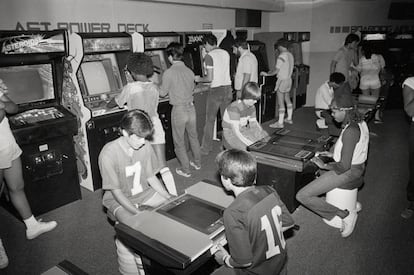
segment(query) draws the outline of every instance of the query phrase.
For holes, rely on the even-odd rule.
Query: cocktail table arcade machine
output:
[[[258,164],[257,185],[273,185],[290,212],[293,212],[299,205],[295,198],[297,191],[315,178],[315,173],[318,169],[313,163],[309,161],[317,151],[323,151],[329,149],[333,142],[333,138],[322,134],[294,129],[280,129],[269,136],[255,143],[247,148],[256,159]]]
[[[145,271],[148,274],[202,274],[204,265],[210,260],[217,249],[216,244],[225,245],[227,242],[225,238],[222,216],[224,209],[233,202],[234,197],[226,193],[223,188],[206,182],[201,181],[186,189],[184,194],[152,211],[146,211],[138,215],[127,224],[115,224],[116,235],[123,243],[131,248],[142,257]]]

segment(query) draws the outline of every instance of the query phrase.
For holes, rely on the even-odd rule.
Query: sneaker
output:
[[[42,234],[50,231],[54,229],[57,225],[58,224],[54,221],[46,222],[42,222],[40,218],[37,223],[37,225],[31,227],[26,230],[26,238],[30,240],[35,238]]]
[[[342,237],[346,238],[347,237],[351,235],[353,231],[354,230],[358,215],[356,212],[350,212],[348,216],[343,219],[342,220],[342,224],[341,233]]]
[[[374,119],[374,124],[382,124],[383,123],[382,119]]]
[[[191,166],[196,170],[200,170],[201,169],[201,165],[199,165],[191,161],[189,162],[190,166]]]
[[[0,269],[3,269],[7,267],[9,262],[7,255],[7,254],[2,243],[2,241],[0,238]]]
[[[274,123],[269,125],[270,128],[284,128],[284,127],[283,123],[276,122]]]
[[[191,175],[191,174],[186,172],[179,168],[176,168],[176,172],[177,174],[187,178],[192,176]]]
[[[341,229],[342,227],[342,219],[338,216],[336,216],[330,220],[324,219],[323,220],[326,224],[332,227]]]
[[[288,118],[284,119],[284,122],[288,124],[293,124],[293,120],[291,119],[286,119]]]

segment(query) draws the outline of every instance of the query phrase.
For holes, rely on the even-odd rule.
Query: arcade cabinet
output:
[[[64,97],[64,103],[66,107],[74,112],[78,120],[78,134],[75,138],[77,161],[80,182],[82,186],[92,191],[102,188],[102,180],[98,165],[98,157],[101,150],[106,143],[115,139],[119,136],[118,127],[122,116],[126,113],[126,109],[113,108],[109,109],[105,106],[110,100],[122,91],[123,86],[127,84],[127,80],[123,70],[126,66],[129,54],[133,51],[133,41],[135,37],[125,33],[76,33],[70,35],[70,56],[68,66],[67,88]]]
[[[259,123],[263,123],[272,119],[275,117],[276,94],[275,95],[274,90],[275,80],[272,84],[272,78],[261,77],[259,76],[258,83],[261,87],[262,96],[260,101],[256,104],[257,116]],[[266,46],[263,42],[256,40],[251,40],[246,42],[248,42],[251,52],[256,56],[258,63],[258,75],[263,71],[267,72],[269,69],[266,51]]]
[[[184,54],[183,58],[186,65],[188,67],[193,71],[195,75],[204,76],[206,73],[204,63],[204,57],[206,53],[202,43],[203,39],[206,34],[210,34],[210,32],[195,31],[197,32],[189,32],[183,33],[184,50]],[[197,92],[194,95],[194,104],[196,111],[197,118],[196,120],[198,137],[201,144],[203,134],[206,115],[206,106],[207,96],[209,85],[205,83],[198,83],[196,87]]]
[[[0,31],[0,77],[8,87],[8,96],[19,106],[19,112],[9,117],[10,126],[17,142],[23,151],[21,156],[26,195],[34,215],[39,215],[82,198],[77,175],[76,159],[73,138],[77,133],[76,117],[61,105],[64,71],[64,60],[68,53],[68,39],[66,30],[56,30],[54,31]]]
[[[311,132],[290,128],[285,128],[276,131],[269,136],[255,143],[247,148],[257,161],[257,185],[271,185],[275,188],[288,209],[292,214],[299,205],[295,198],[297,191],[310,182],[315,178],[315,174],[318,168],[309,160],[314,156],[315,152],[328,150],[332,145],[335,140],[331,137],[315,132]]]
[[[156,76],[153,82],[157,82],[157,78],[161,81],[163,72],[168,69],[171,65],[168,60],[165,50],[170,43],[173,42],[181,43],[181,35],[177,33],[173,32],[146,32],[142,33],[144,44],[144,52],[150,56],[153,62],[156,73]],[[163,98],[159,100],[158,110],[158,114],[163,126],[165,132],[166,146],[166,160],[169,160],[175,158],[174,146],[173,144],[171,124],[171,110],[172,108],[168,101],[168,98]]]

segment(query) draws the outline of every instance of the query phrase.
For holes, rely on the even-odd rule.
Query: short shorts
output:
[[[8,146],[1,147],[0,150],[0,169],[6,169],[11,167],[12,165],[12,161],[16,160],[22,153],[22,151],[15,141],[11,142]]]
[[[278,91],[282,93],[286,93],[290,92],[290,91],[292,87],[292,80],[291,78],[287,79],[279,79],[278,77],[275,87],[275,91]]]
[[[378,89],[381,87],[381,83],[379,78],[378,76],[374,76],[366,75],[367,76],[362,76],[360,80],[360,86],[359,86],[361,90],[374,89]]]

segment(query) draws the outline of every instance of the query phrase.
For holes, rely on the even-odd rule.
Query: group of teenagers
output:
[[[223,216],[228,248],[220,246],[214,256],[220,266],[213,274],[287,274],[287,252],[283,232],[296,224],[275,189],[270,186],[256,186],[257,164],[253,156],[246,150],[247,146],[268,135],[257,121],[255,103],[261,98],[261,91],[257,83],[257,63],[246,41],[236,39],[234,49],[240,55],[234,79],[236,98],[232,103],[233,95],[229,71],[230,57],[226,51],[218,47],[216,37],[207,35],[203,41],[207,53],[204,59],[207,75],[197,76],[183,63],[183,46],[174,42],[167,47],[166,52],[171,65],[163,74],[161,83],[156,84],[151,80],[152,70],[151,58],[141,53],[132,54],[125,69],[134,81],[126,85],[121,93],[108,107],[127,105],[129,110],[122,119],[120,125],[121,137],[106,144],[100,153],[99,162],[104,193],[103,204],[111,217],[118,222],[126,223],[135,216],[139,220],[139,213],[159,206],[177,195],[176,188],[171,189],[160,171],[164,169],[171,174],[155,148],[165,138],[156,116],[156,104],[150,104],[147,99],[137,100],[149,93],[155,94],[150,98],[169,95],[169,101],[172,106],[171,121],[175,151],[180,166],[176,170],[177,175],[191,177],[191,169],[200,170],[202,165],[201,156],[210,154],[213,146],[213,128],[217,112],[221,110],[223,131],[222,150],[215,159],[223,187],[234,194],[236,200],[224,211]],[[369,131],[362,115],[356,109],[349,85],[345,82],[337,87],[335,95],[329,105],[334,120],[343,125],[340,135],[331,152],[320,152],[311,160],[321,171],[320,176],[301,189],[295,196],[303,205],[328,221],[329,225],[339,229],[343,237],[348,237],[353,231],[362,204],[356,205],[354,209],[340,209],[326,202],[320,195],[338,187],[348,189],[353,189],[361,186],[368,151]],[[273,128],[283,127],[283,123],[291,123],[293,111],[289,96],[293,66],[293,57],[288,50],[288,42],[282,38],[275,45],[279,52],[275,70],[260,75],[278,75],[278,79],[275,90],[286,107]],[[193,102],[193,96],[198,82],[208,82],[209,86],[206,104],[206,119],[201,146],[199,142],[196,129],[196,112]],[[121,274],[144,274],[141,258],[120,241],[116,240],[118,254]],[[281,78],[278,73],[290,74],[289,79]],[[122,266],[128,258],[132,264]],[[326,162],[322,156],[329,157],[330,161]],[[186,138],[188,139],[189,151],[187,151]],[[284,119],[286,108],[288,116]]]
[[[269,186],[256,186],[257,165],[255,159],[246,151],[246,147],[267,135],[258,122],[254,105],[262,96],[257,81],[257,63],[246,41],[235,39],[234,50],[240,55],[234,79],[234,88],[237,92],[237,99],[232,102],[233,97],[229,53],[218,47],[215,35],[208,35],[202,40],[207,53],[204,60],[207,75],[197,76],[183,63],[183,46],[173,42],[167,47],[166,52],[171,65],[163,74],[161,83],[152,82],[153,65],[150,57],[143,53],[132,53],[124,70],[131,80],[114,100],[108,103],[108,108],[128,106],[128,110],[119,123],[120,137],[106,144],[99,155],[99,166],[102,177],[103,203],[109,217],[115,221],[124,223],[142,212],[156,207],[177,196],[174,178],[166,163],[165,156],[165,136],[157,111],[159,97],[168,95],[172,108],[171,119],[174,148],[180,167],[175,170],[178,176],[191,177],[191,169],[200,170],[202,165],[201,156],[212,152],[214,122],[219,108],[222,116],[224,150],[219,153],[215,159],[223,187],[235,195],[235,201],[224,211],[223,216],[228,248],[220,246],[214,256],[221,266],[213,274],[287,274],[287,252],[283,232],[294,226],[295,222],[273,187]],[[343,237],[348,237],[353,231],[362,204],[357,204],[354,209],[340,209],[326,202],[320,195],[336,188],[353,189],[361,186],[368,152],[369,132],[362,115],[358,111],[352,98],[350,85],[345,80],[336,90],[328,107],[334,120],[342,125],[340,134],[331,152],[318,152],[311,161],[321,170],[320,176],[298,191],[296,197],[304,206],[328,221],[330,225],[339,229]],[[5,179],[13,202],[27,225],[27,237],[30,239],[55,228],[56,222],[43,223],[34,219],[24,195],[20,158],[21,152],[12,135],[5,113],[16,113],[16,106],[7,95],[7,87],[0,84],[0,142],[0,165],[1,177]],[[288,41],[281,39],[274,46],[279,51],[275,69],[260,75],[278,75],[275,90],[278,96],[280,114],[277,122],[271,126],[279,129],[285,123],[292,123],[293,110],[289,95],[294,58],[288,49]],[[206,105],[206,120],[201,146],[199,142],[196,127],[196,112],[193,102],[197,82],[209,82],[209,88]],[[120,241],[116,241],[120,272],[124,274],[144,274],[141,258]],[[0,259],[7,257],[1,245]],[[191,154],[187,152],[186,138]],[[328,162],[322,156],[330,157]]]

